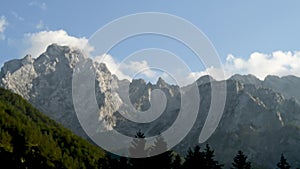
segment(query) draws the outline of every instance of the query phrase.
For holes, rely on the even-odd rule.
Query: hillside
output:
[[[91,168],[99,168],[98,161],[105,160],[105,152],[83,139],[75,135],[61,125],[50,119],[36,109],[24,99],[18,95],[14,94],[7,90],[0,88],[0,164],[9,168]]]

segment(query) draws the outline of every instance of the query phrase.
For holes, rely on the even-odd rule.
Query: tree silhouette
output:
[[[282,153],[281,155],[280,162],[277,163],[277,167],[280,169],[290,169],[291,167],[288,163],[286,159]]]
[[[127,158],[125,157],[121,157],[118,161],[118,169],[122,168],[123,169],[129,169],[130,167],[130,165]]]
[[[206,148],[204,152],[204,156],[205,162],[203,165],[203,168],[212,169],[221,169],[223,165],[222,164],[218,164],[220,163],[214,159],[214,150],[212,150],[208,144],[206,144]]]
[[[182,160],[180,155],[177,154],[173,156],[174,158],[171,164],[171,169],[181,169],[182,167]]]
[[[246,154],[245,156],[243,152],[239,150],[237,155],[234,158],[234,162],[232,164],[233,167],[230,169],[250,169],[251,167],[251,163],[247,161],[247,157]]]
[[[133,158],[130,159],[130,163],[131,163],[133,169],[150,169],[149,160],[148,158],[144,158],[148,156],[148,151],[145,147],[146,143],[144,132],[143,134],[141,131],[138,131],[135,136],[135,137],[132,142],[132,146],[129,149],[129,153]]]
[[[199,164],[203,164],[205,162],[204,153],[200,151],[200,146],[196,145],[198,146],[195,146],[193,150],[190,148],[189,147],[188,153],[185,159],[185,163],[184,161],[183,167],[184,169],[188,169],[199,168]]]
[[[170,169],[171,167],[172,161],[172,157],[173,155],[171,151],[167,151],[167,144],[163,137],[160,135],[158,136],[157,136],[153,146],[152,145],[149,149],[149,155],[153,156],[149,158],[149,163],[152,169],[153,168],[166,169]]]
[[[147,150],[145,148],[146,142],[144,133],[143,133],[140,131],[139,130],[136,134],[134,139],[133,140],[132,145],[129,149],[129,154],[130,152],[131,157],[137,158],[142,157],[146,157],[147,155]]]
[[[161,135],[158,135],[156,138],[156,139],[153,146],[149,148],[149,154],[153,156],[153,155],[157,155],[162,153],[163,152],[167,151],[167,144],[164,139]]]
[[[195,168],[208,169],[218,169],[222,168],[223,165],[219,164],[219,162],[218,161],[214,159],[214,149],[213,151],[207,143],[205,150],[202,153],[200,150],[200,146],[195,146],[194,150],[189,149],[188,152],[187,156],[186,156],[184,165],[183,166],[184,169],[191,169]]]

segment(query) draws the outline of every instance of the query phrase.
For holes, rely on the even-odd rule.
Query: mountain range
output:
[[[95,73],[95,97],[100,110],[92,116],[104,122],[102,128],[109,130],[114,129],[129,136],[133,136],[138,128],[147,136],[154,136],[172,126],[180,109],[181,97],[180,92],[189,88],[169,84],[160,77],[156,84],[148,83],[142,79],[126,80],[120,80],[110,72],[104,63],[95,62],[85,56],[77,49],[53,44],[48,47],[46,51],[37,58],[32,58],[29,54],[21,59],[15,59],[4,63],[0,73],[0,86],[10,90],[20,95],[34,105],[37,109],[83,138],[88,139],[77,118],[72,97],[72,82],[73,74],[78,63],[88,61],[92,63],[91,68]],[[300,78],[293,76],[278,77],[274,76],[267,76],[263,81],[252,75],[241,75],[237,74],[224,81],[217,81],[208,76],[201,77],[193,84],[197,86],[201,98],[199,104],[200,108],[196,120],[187,136],[173,149],[181,154],[185,153],[187,148],[198,144],[199,136],[211,105],[212,85],[226,82],[226,99],[224,111],[219,124],[212,136],[203,144],[208,143],[216,150],[216,157],[226,165],[230,164],[231,160],[238,150],[242,150],[248,155],[249,159],[256,162],[255,166],[271,168],[278,160],[282,152],[293,166],[300,166],[300,91],[298,87],[300,83]],[[129,98],[136,110],[148,110],[151,106],[151,91],[158,89],[164,92],[167,99],[166,107],[162,115],[150,124],[142,123],[135,123],[124,118],[118,113],[118,109],[123,103],[122,98],[114,91],[129,82]],[[187,123],[180,126],[185,127]]]

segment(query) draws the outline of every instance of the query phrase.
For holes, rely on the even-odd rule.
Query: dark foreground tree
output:
[[[238,153],[234,158],[234,162],[232,164],[232,168],[230,169],[251,169],[251,163],[247,161],[247,156],[245,155],[244,154],[242,151],[238,151]]]
[[[289,164],[283,154],[281,154],[280,162],[277,163],[277,167],[280,169],[290,169],[291,168]]]
[[[213,151],[207,143],[206,148],[204,152],[204,156],[205,162],[202,166],[203,168],[212,169],[221,169],[223,165],[221,163],[220,165],[218,161],[214,159],[214,149]]]
[[[183,168],[188,169],[198,168],[205,169],[218,169],[222,168],[223,165],[219,164],[219,162],[218,161],[214,159],[214,149],[213,151],[207,143],[205,150],[203,151],[204,152],[200,151],[200,147],[198,146],[195,147],[194,150],[189,149],[183,165]]]
[[[129,149],[129,154],[134,158],[132,158],[129,160],[131,164],[133,169],[150,169],[149,161],[148,158],[144,158],[147,157],[148,153],[147,149],[145,148],[146,144],[145,135],[140,131],[138,131],[135,136],[135,137],[132,142],[132,146]]]
[[[178,154],[174,155],[173,154],[173,159],[171,165],[171,169],[182,169],[182,159],[180,155]]]
[[[132,145],[129,149],[129,154],[130,152],[131,157],[139,158],[140,157],[146,157],[147,155],[147,150],[145,148],[146,142],[144,133],[143,133],[140,131],[139,130],[136,134],[134,139],[133,140]]]
[[[183,165],[183,168],[186,169],[193,169],[200,168],[199,165],[199,164],[204,163],[205,159],[204,158],[204,153],[200,151],[200,146],[196,145],[198,146],[195,146],[193,150],[190,147],[189,149],[186,158],[185,156],[185,161]]]
[[[148,158],[149,162],[149,164],[151,167],[152,168],[166,169],[170,169],[171,168],[173,153],[172,155],[172,151],[167,151],[167,143],[161,135],[157,136],[153,146],[149,148],[149,155],[152,157]]]

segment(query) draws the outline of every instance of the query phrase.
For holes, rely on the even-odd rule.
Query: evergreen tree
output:
[[[281,154],[281,157],[280,162],[277,163],[277,167],[280,169],[290,169],[291,168],[283,154]]]
[[[186,169],[193,169],[200,168],[199,165],[199,164],[203,164],[205,162],[204,153],[200,151],[200,146],[196,145],[198,146],[195,146],[193,150],[190,148],[189,147],[188,153],[185,159],[185,161],[183,165],[183,168]]]
[[[221,169],[223,165],[222,164],[218,164],[220,163],[214,159],[214,149],[213,151],[207,143],[206,148],[204,152],[204,155],[205,163],[204,163],[202,168],[213,169]]]
[[[234,158],[234,162],[232,164],[232,168],[230,169],[250,169],[251,167],[251,163],[247,161],[247,156],[245,155],[244,154],[242,151],[238,151],[238,153]]]
[[[160,134],[156,139],[153,146],[148,150],[150,155],[153,157],[148,158],[149,165],[153,168],[165,169],[169,169],[171,168],[172,160],[172,156],[173,156],[171,151],[167,151],[167,144],[164,139]],[[156,156],[153,156],[154,155]]]
[[[132,146],[129,148],[129,152],[132,157],[134,157],[135,158],[131,158],[130,161],[131,164],[133,169],[148,169],[150,166],[148,162],[149,161],[148,158],[144,158],[148,155],[148,152],[145,147],[146,143],[145,136],[141,131],[138,131],[135,136],[135,137],[132,142]],[[143,158],[141,158],[142,156]]]
[[[118,168],[115,169],[130,169],[130,165],[128,159],[125,157],[121,157],[118,161]]]
[[[182,160],[180,155],[177,154],[173,156],[174,158],[171,164],[171,169],[182,169]]]
[[[106,160],[98,161],[98,168],[103,169],[131,169],[127,158],[125,157],[114,156],[112,157],[111,155],[107,155],[106,158]]]
[[[150,155],[153,155],[151,156],[161,154],[161,152],[163,152],[167,151],[167,144],[164,139],[161,135],[158,135],[156,138],[156,139],[153,146],[148,150]]]
[[[219,164],[219,162],[218,161],[214,159],[214,149],[213,151],[207,143],[206,148],[203,152],[201,151],[199,146],[196,146],[193,151],[190,148],[187,155],[187,157],[186,155],[184,166],[183,164],[184,169],[191,169],[195,168],[208,169],[218,169],[222,168],[223,165]]]
[[[144,133],[143,133],[140,131],[139,130],[136,134],[134,139],[133,140],[132,145],[129,149],[129,154],[130,152],[131,157],[139,158],[140,157],[146,157],[147,155],[147,150],[145,148],[146,142]]]

